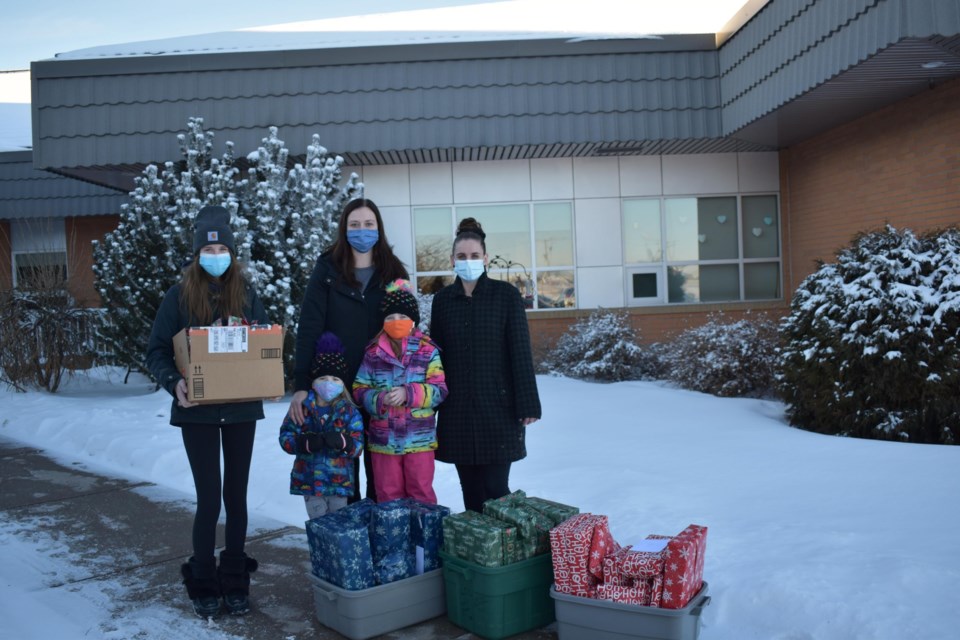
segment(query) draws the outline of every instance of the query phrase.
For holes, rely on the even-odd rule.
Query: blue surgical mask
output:
[[[346,232],[347,242],[356,250],[361,253],[365,253],[369,252],[378,240],[379,234],[377,229],[351,229]]]
[[[314,382],[312,387],[316,394],[326,402],[330,402],[341,395],[344,389],[344,385],[338,381],[323,380],[318,382]]]
[[[219,277],[224,274],[231,264],[231,257],[230,253],[211,254],[209,253],[201,253],[199,257],[199,264],[207,273],[214,277]]]
[[[464,281],[469,282],[475,282],[484,272],[485,268],[483,260],[477,259],[473,260],[456,260],[454,264],[454,273]]]

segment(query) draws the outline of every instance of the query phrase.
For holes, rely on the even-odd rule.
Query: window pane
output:
[[[47,287],[61,284],[65,282],[67,277],[66,260],[66,252],[54,251],[51,252],[19,253],[14,255],[14,259],[16,274],[16,285],[22,288],[39,287]]]
[[[508,267],[515,270],[519,267],[528,270],[532,267],[529,206],[525,204],[515,204],[511,205],[498,205],[459,207],[457,211],[458,220],[468,217],[476,217],[486,234],[486,245],[488,254],[497,267]]]
[[[777,197],[772,195],[765,196],[746,196],[742,197],[743,223],[743,236],[744,258],[766,258],[779,257],[778,244],[779,233],[778,228],[777,203]]]
[[[450,256],[452,251],[453,231],[453,216],[449,207],[435,207],[433,208],[418,208],[414,210],[414,219],[416,254],[416,271],[420,272],[429,271],[441,271],[450,269]]]
[[[699,253],[697,235],[697,203],[695,198],[684,198],[682,199],[668,199],[664,201],[667,260],[675,261],[688,261],[697,260]]]
[[[557,266],[570,266],[574,265],[573,256],[573,239],[571,207],[570,203],[534,204],[536,261],[538,267]]]
[[[446,286],[453,283],[455,277],[451,275],[436,275],[434,276],[421,276],[417,278],[417,289],[420,294],[434,294]]]
[[[538,308],[572,308],[576,306],[573,270],[556,271],[540,272],[537,277]]]
[[[658,262],[662,259],[660,213],[660,201],[657,199],[649,200],[627,200],[623,202],[623,223],[625,262],[628,264]]]
[[[671,261],[680,261],[732,259],[738,258],[737,234],[736,197],[718,197],[716,198],[686,198],[666,199],[665,204],[667,258]]]
[[[657,274],[653,273],[636,273],[631,275],[631,298],[656,298],[659,294],[657,288]]]
[[[780,287],[779,263],[750,263],[744,265],[744,279],[745,299],[749,300],[768,299],[777,299],[781,298]]]
[[[698,232],[699,260],[734,259],[738,257],[737,216],[737,205],[735,197],[698,198]]]
[[[739,300],[739,270],[737,265],[706,265],[702,266],[690,265],[690,266],[668,267],[668,302],[675,303],[710,302]]]

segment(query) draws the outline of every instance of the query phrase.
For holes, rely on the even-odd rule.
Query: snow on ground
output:
[[[528,429],[528,457],[513,466],[511,488],[580,507],[582,511],[608,515],[615,539],[626,545],[651,533],[672,534],[693,523],[709,526],[705,575],[713,602],[703,611],[703,640],[888,640],[954,638],[960,623],[955,587],[960,580],[960,556],[955,549],[960,520],[960,447],[906,444],[838,438],[793,429],[785,423],[782,404],[773,401],[717,398],[644,381],[601,385],[561,378],[539,377],[544,419]],[[160,492],[193,494],[192,481],[178,430],[168,425],[169,397],[140,377],[125,385],[117,370],[100,369],[72,378],[58,394],[0,392],[0,435],[40,448],[59,461],[134,480],[157,483]],[[42,532],[0,521],[0,599],[5,627],[16,637],[74,637],[97,627],[102,637],[174,638],[182,630],[170,609],[139,611],[151,623],[109,620],[109,595],[75,585],[68,590],[43,588],[69,577],[69,560]],[[248,500],[252,519],[261,516],[302,527],[305,513],[301,499],[287,494],[291,459],[277,444],[278,428],[287,404],[266,403],[266,417],[258,429]],[[435,485],[440,502],[457,511],[463,509],[454,468],[438,463]],[[226,637],[211,627],[209,638]]]

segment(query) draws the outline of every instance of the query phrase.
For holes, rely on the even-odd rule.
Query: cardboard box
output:
[[[189,401],[199,404],[207,404],[245,401],[284,396],[283,357],[283,328],[279,325],[258,326],[208,327],[193,327],[184,329],[174,336],[173,343],[176,364],[187,383]]]

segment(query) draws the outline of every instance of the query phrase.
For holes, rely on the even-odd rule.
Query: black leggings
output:
[[[503,464],[467,465],[456,464],[462,490],[465,509],[483,513],[483,504],[486,500],[498,498],[509,494],[509,474],[511,463]]]
[[[231,554],[244,552],[248,517],[246,500],[249,472],[252,455],[256,421],[231,424],[184,424],[181,429],[184,444],[193,475],[197,497],[197,504],[192,533],[193,553],[196,560],[201,563],[211,562],[214,557],[216,542],[216,529],[221,507],[221,484],[220,463],[222,442],[224,469],[222,488],[222,500],[226,511],[225,550]]]

